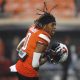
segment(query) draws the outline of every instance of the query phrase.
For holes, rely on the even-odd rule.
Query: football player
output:
[[[32,24],[28,31],[25,38],[21,41],[17,48],[18,51],[19,49],[18,55],[20,59],[18,60],[16,64],[10,67],[11,71],[16,71],[19,77],[19,80],[38,80],[39,74],[38,75],[38,70],[39,66],[45,63],[47,59],[45,56],[44,58],[40,57],[44,54],[45,54],[45,50],[46,50],[50,42],[52,36],[54,35],[56,27],[56,22],[55,17],[51,14],[46,12],[40,16],[39,19],[36,20],[33,25]]]

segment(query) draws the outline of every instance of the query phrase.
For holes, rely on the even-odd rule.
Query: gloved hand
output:
[[[46,55],[48,62],[53,63],[58,63],[61,57],[61,54],[57,53],[54,51],[50,49],[46,51]]]
[[[63,62],[67,59],[68,55],[68,50],[66,46],[67,45],[65,45],[61,43],[56,43],[52,45],[51,48],[46,51],[47,60],[51,63],[56,63]]]

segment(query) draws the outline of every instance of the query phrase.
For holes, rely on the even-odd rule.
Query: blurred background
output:
[[[56,6],[51,13],[56,17],[57,23],[57,28],[54,38],[53,36],[53,41],[58,41],[63,43],[67,45],[69,50],[69,56],[67,60],[62,64],[51,64],[47,63],[42,66],[41,65],[40,72],[40,80],[80,80],[80,0],[46,0],[49,11],[53,6]],[[25,37],[28,27],[33,23],[35,19],[39,17],[40,16],[35,13],[40,12],[36,10],[38,9],[42,9],[43,8],[43,4],[44,0],[0,0],[0,80],[18,80],[16,76],[17,75],[10,74],[8,71],[9,66],[13,64],[17,61],[18,57],[17,56],[16,48],[18,44],[23,37]]]

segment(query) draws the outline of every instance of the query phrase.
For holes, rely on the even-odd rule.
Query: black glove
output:
[[[68,55],[68,49],[66,45],[61,43],[57,43],[53,44],[51,48],[46,51],[46,55],[49,62],[54,63],[60,63],[61,61],[61,63],[65,61],[67,59]]]
[[[51,63],[58,63],[61,58],[61,55],[62,57],[60,46],[59,48],[60,43],[57,42],[53,43],[53,44],[50,49],[46,50],[46,54],[47,60]]]
[[[56,52],[51,50],[52,49],[50,49],[46,51],[46,55],[47,59],[50,63],[58,63],[61,57],[61,54],[58,52],[57,54]]]

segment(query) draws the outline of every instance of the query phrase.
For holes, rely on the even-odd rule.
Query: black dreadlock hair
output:
[[[52,22],[55,26],[56,25],[56,21],[54,16],[51,14],[49,13],[52,11],[48,12],[45,1],[44,3],[44,7],[43,11],[39,9],[37,10],[44,12],[44,14],[39,14],[37,15],[41,15],[35,22],[36,25],[40,28],[41,28],[45,25]],[[46,12],[45,10],[46,8]],[[52,9],[51,8],[51,10],[52,10]]]

